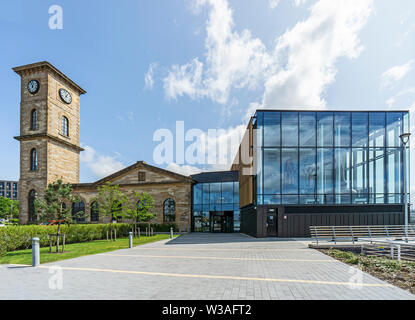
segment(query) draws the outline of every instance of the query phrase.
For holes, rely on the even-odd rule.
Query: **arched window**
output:
[[[112,218],[113,222],[115,220],[118,222],[122,222],[122,216],[120,214],[122,211],[122,204],[118,201],[114,201],[112,207]]]
[[[37,198],[37,193],[35,190],[31,190],[29,193],[28,202],[28,220],[29,222],[33,222],[36,221],[35,202],[36,196]]]
[[[33,148],[30,153],[30,170],[32,171],[36,171],[38,167],[37,158],[37,150],[34,148]]]
[[[172,198],[165,200],[163,208],[163,212],[164,222],[167,223],[175,222],[176,217],[175,202]]]
[[[83,201],[79,201],[81,202],[73,203],[72,206],[72,213],[73,221],[79,223],[85,222],[85,218],[84,216],[82,217],[77,216],[77,214],[81,213],[85,213],[85,205]]]
[[[30,124],[30,129],[33,130],[37,130],[37,111],[38,110],[34,109],[31,111]]]
[[[99,209],[98,204],[97,202],[93,202],[91,205],[90,214],[90,221],[93,222],[99,222]]]
[[[62,210],[66,210],[67,208],[67,206],[65,202],[62,202],[61,206]]]
[[[62,135],[67,136],[69,136],[69,123],[68,119],[64,116],[62,116],[61,125],[61,131]]]

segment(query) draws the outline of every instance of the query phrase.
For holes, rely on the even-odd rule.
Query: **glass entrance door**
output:
[[[210,222],[211,228],[211,232],[216,233],[229,233],[233,232],[233,212],[231,211],[229,212],[211,212],[211,224]]]

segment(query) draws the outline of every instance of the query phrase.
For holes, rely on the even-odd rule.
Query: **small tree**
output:
[[[99,213],[101,215],[110,218],[110,227],[111,241],[113,238],[113,220],[127,215],[128,209],[128,197],[120,191],[118,185],[111,185],[109,182],[98,188],[98,196],[94,200],[98,203]]]
[[[75,203],[80,201],[79,196],[73,194],[72,184],[64,184],[61,180],[48,185],[43,198],[35,198],[35,209],[41,222],[48,222],[52,220],[57,221],[58,227],[56,237],[57,235],[56,249],[58,253],[59,249],[59,241],[61,225],[66,223],[70,224],[74,218],[84,218],[85,213],[81,211],[73,215],[71,211],[71,206],[66,207],[66,203]]]
[[[19,205],[18,201],[9,199],[4,197],[0,197],[0,218],[7,219],[17,219],[19,216]]]
[[[148,223],[150,229],[150,221],[157,216],[153,213],[154,207],[154,201],[153,197],[149,194],[145,192],[141,193],[135,192],[135,200],[132,207],[128,211],[128,218],[133,219],[134,229],[135,233],[137,229],[137,222],[143,222]]]

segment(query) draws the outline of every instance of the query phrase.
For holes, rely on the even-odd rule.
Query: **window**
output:
[[[146,180],[146,172],[138,172],[138,181],[141,182],[145,182]]]
[[[99,209],[98,204],[97,202],[93,202],[91,205],[90,214],[90,221],[93,222],[98,222],[99,220]]]
[[[316,113],[312,112],[303,112],[305,113],[300,113],[300,128],[299,126],[300,134],[300,146],[311,147],[315,146],[316,142]]]
[[[361,113],[355,112],[357,113],[352,113],[352,146],[357,147],[367,147],[368,145],[368,132],[369,134],[368,121],[369,123],[368,113]]]
[[[62,116],[61,131],[62,135],[67,136],[69,136],[69,124],[68,119],[64,116]]]
[[[35,148],[31,150],[30,155],[30,170],[32,171],[36,171],[38,169],[37,160],[37,151]]]
[[[34,109],[31,111],[30,124],[30,129],[33,130],[37,130],[37,111],[38,110]]]
[[[36,196],[37,198],[37,193],[35,190],[31,190],[29,193],[28,202],[28,220],[29,222],[33,222],[36,221],[35,202]]]
[[[164,222],[166,223],[170,223],[175,222],[176,218],[175,201],[172,199],[168,199],[164,201],[163,212]]]
[[[317,145],[320,147],[332,147],[333,145],[333,113],[325,112],[323,113],[319,113],[317,119]]]
[[[298,146],[298,123],[299,119],[298,114],[297,112],[283,112],[282,115],[281,119],[282,125],[282,144],[283,146],[292,147]]]
[[[280,172],[281,168],[280,167],[281,160],[280,159],[280,149],[264,149],[264,194],[281,194],[280,177],[281,177]]]
[[[269,112],[265,112],[264,115],[264,144],[265,146],[274,147],[280,146],[281,142],[280,136],[281,124],[281,118],[280,113]],[[262,141],[258,142],[262,144]]]
[[[72,209],[72,213],[73,221],[78,223],[82,222],[86,222],[85,221],[84,215],[83,217],[77,216],[85,213],[85,205],[83,201],[80,202],[74,203],[73,202]]]
[[[282,194],[298,194],[298,149],[282,149],[282,154],[281,158],[282,164]]]
[[[335,145],[337,147],[350,147],[351,143],[351,113],[336,112],[334,118],[334,123],[335,131],[334,135]]]

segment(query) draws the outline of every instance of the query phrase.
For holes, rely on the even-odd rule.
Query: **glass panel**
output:
[[[322,195],[317,195],[317,203],[320,204],[333,204],[334,202],[334,195],[326,194]]]
[[[235,211],[234,212],[234,232],[239,232],[240,230],[240,212],[241,211],[237,210]]]
[[[203,187],[203,204],[209,204],[210,199],[209,198],[210,188],[208,187],[210,187],[208,183],[204,183],[202,189]]]
[[[372,147],[381,147],[385,146],[385,139],[386,137],[385,132],[386,118],[386,114],[384,113],[369,113],[369,146]]]
[[[351,189],[350,180],[350,170],[351,172],[350,162],[351,150],[345,148],[343,149],[335,149],[335,192],[339,194],[350,193]]]
[[[276,146],[274,147],[280,146],[281,143],[280,134],[281,116],[279,112],[265,112],[264,115],[264,146]]]
[[[386,152],[387,152],[387,159],[388,163],[387,174],[388,174],[387,179],[387,192],[391,194],[397,194],[402,193],[402,179],[403,173],[402,175],[401,160],[401,150],[396,148],[388,148]]]
[[[300,146],[308,146],[312,147],[315,146],[316,142],[316,113],[314,112],[302,112],[299,114],[300,128]]]
[[[351,144],[350,137],[351,139],[351,114],[349,113],[336,113],[338,112],[334,113],[335,129],[335,146],[338,147],[349,147]]]
[[[298,146],[298,113],[296,112],[282,112],[281,116],[282,124],[282,145],[285,146],[289,146],[291,147]]]
[[[352,154],[352,189],[353,203],[363,204],[368,202],[368,189],[367,185],[368,181],[367,172],[368,174],[368,168],[367,153],[366,149],[353,149]]]
[[[234,194],[233,196],[234,200],[233,202],[238,205],[238,209],[239,207],[239,182],[234,182]]]
[[[282,149],[282,194],[298,194],[298,149]]]
[[[210,204],[221,204],[221,183],[211,183],[210,186]]]
[[[402,113],[397,113],[393,112],[391,113],[387,113],[387,146],[390,147],[400,147],[401,145],[400,135],[403,133],[403,120]]]
[[[193,188],[193,203],[196,204],[202,204],[203,202],[203,197],[202,199],[203,194],[202,189],[202,184],[195,184]]]
[[[369,194],[383,194],[385,191],[385,184],[384,186],[385,178],[385,158],[384,149],[369,149]]]
[[[300,149],[300,165],[299,169],[300,175],[300,194],[315,194],[316,190],[316,149]]]
[[[281,196],[279,195],[264,195],[264,204],[281,204]]]
[[[300,198],[300,204],[316,204],[318,203],[316,195],[312,194],[314,195],[301,195]]]
[[[258,161],[256,165],[257,175],[256,179],[257,187],[257,194],[263,194],[263,169],[264,171],[263,164],[263,149],[259,149],[257,153],[257,157]]]
[[[333,149],[318,149],[317,152],[317,193],[323,195],[332,194],[333,192]]]
[[[264,152],[264,194],[280,194],[281,192],[280,169],[281,171],[280,164],[280,149],[265,149]]]
[[[335,204],[351,204],[351,196],[349,195],[335,195]]]
[[[368,113],[352,113],[352,146],[363,147],[368,146]]]
[[[333,113],[329,112],[325,112],[323,113],[318,113],[317,120],[317,145],[323,147],[332,147],[333,145]]]
[[[282,204],[297,204],[299,203],[299,199],[297,195],[295,196],[283,196],[282,199]]]
[[[233,204],[234,203],[233,198],[233,182],[223,182],[222,185],[222,202],[225,203],[229,203]]]

